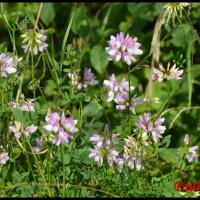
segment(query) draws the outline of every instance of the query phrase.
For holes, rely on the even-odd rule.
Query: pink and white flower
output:
[[[108,60],[113,61],[111,60],[119,61],[121,58],[126,64],[131,65],[131,63],[136,61],[135,55],[140,55],[144,52],[140,49],[138,48],[142,45],[138,42],[137,41],[137,37],[131,37],[128,35],[125,36],[124,33],[120,32],[115,36],[111,35],[110,39],[108,42],[108,47],[105,48],[107,53],[109,54]]]

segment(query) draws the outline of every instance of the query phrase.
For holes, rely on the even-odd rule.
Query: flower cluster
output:
[[[135,37],[133,38],[128,35],[125,36],[124,33],[120,32],[116,36],[111,35],[110,39],[108,42],[108,47],[105,48],[109,56],[108,59],[111,60],[119,61],[121,58],[126,64],[131,65],[131,63],[136,61],[136,58],[133,56],[135,55],[139,55],[143,53],[143,51],[138,48],[142,45],[141,44],[137,42],[137,37]]]
[[[180,76],[182,75],[184,70],[179,70],[179,68],[176,68],[176,64],[174,64],[171,68],[170,70],[170,63],[168,63],[167,68],[166,70],[161,63],[160,65],[159,63],[159,69],[153,68],[153,75],[152,79],[161,82],[165,79],[170,80],[180,80],[181,78]]]
[[[94,133],[91,138],[90,136],[90,142],[91,140],[94,146],[94,149],[90,149],[90,152],[89,157],[92,158],[97,162],[98,166],[102,166],[104,158],[107,158],[107,161],[110,167],[112,167],[114,162],[115,163],[118,164],[120,160],[119,153],[119,152],[115,150],[116,145],[118,141],[119,134],[112,134],[112,136],[109,135],[108,125],[105,125],[104,131],[104,135],[100,136],[101,135]]]
[[[193,160],[193,159],[198,157],[198,153],[197,155],[196,151],[198,148],[198,146],[191,146],[193,147],[188,147],[186,155],[186,159],[189,160],[187,161],[191,163]],[[188,145],[189,143],[189,135],[187,134],[185,134],[184,141],[185,145]]]
[[[138,171],[142,169],[142,158],[146,153],[146,152],[143,148],[143,146],[137,142],[135,138],[131,136],[128,136],[130,137],[124,139],[125,142],[124,147],[124,164],[128,166],[131,169],[137,168],[135,169],[138,170]]]
[[[167,18],[166,21],[166,25],[171,17],[172,17],[172,21],[174,26],[175,26],[175,17],[177,16],[181,18],[182,16],[182,11],[185,7],[189,6],[190,3],[184,2],[178,3],[180,2],[175,2],[177,3],[167,3],[164,7],[165,11],[164,13]]]
[[[66,118],[64,112],[60,117],[60,114],[56,112],[52,112],[47,115],[46,115],[45,119],[48,124],[44,126],[43,126],[46,131],[53,133],[53,138],[52,143],[58,146],[59,145],[62,143],[67,144],[72,137],[74,133],[78,132],[79,129],[76,127],[77,121],[78,120],[75,120],[71,117]]]
[[[107,159],[108,164],[111,168],[112,167],[114,163],[116,167],[120,172],[122,170],[125,165],[131,169],[132,169],[136,168],[138,171],[142,169],[142,158],[146,153],[144,146],[137,142],[136,139],[131,136],[127,137],[129,138],[124,139],[124,151],[123,155],[120,155],[120,154],[116,149],[119,137],[119,134],[112,134],[112,136],[109,136],[108,126],[106,125],[104,130],[104,134],[102,136],[98,134],[94,133],[90,139],[91,140],[95,148],[91,149],[90,148],[90,152],[89,157],[94,159],[97,162],[98,166],[102,166],[103,164],[104,159]]]
[[[8,152],[2,152],[4,153],[0,153],[0,163],[1,165],[5,165],[6,163],[9,159],[9,157]]]
[[[139,117],[139,120],[136,126],[140,131],[141,129],[142,134],[142,138],[144,142],[145,145],[149,144],[148,143],[147,141],[148,137],[148,133],[151,133],[153,141],[156,143],[163,137],[162,135],[166,129],[166,127],[162,125],[165,119],[160,117],[160,116],[154,121],[156,122],[152,122],[150,118],[150,113],[145,113],[144,115]]]
[[[129,104],[129,95],[128,80],[127,82],[124,78],[119,84],[116,79],[115,74],[112,74],[109,78],[109,80],[104,80],[103,84],[109,88],[109,90],[107,94],[107,101],[110,102],[114,100],[115,103],[117,104],[116,107],[117,110],[125,110]],[[130,111],[134,113],[135,113],[135,109],[134,108],[138,105],[143,103],[145,101],[142,99],[138,99],[140,98],[133,97],[131,100]],[[134,90],[134,86],[130,86],[130,91]]]
[[[93,86],[97,84],[98,84],[98,80],[96,80],[96,78],[92,72],[91,73],[91,68],[84,68],[84,75],[83,80],[81,83],[79,79],[80,79],[80,75],[79,74],[75,72],[73,73],[68,73],[68,75],[72,82],[72,85],[78,87],[76,88],[80,89],[84,88],[85,89],[89,87],[89,86]]]
[[[17,57],[12,57],[3,53],[0,52],[0,73],[3,77],[7,77],[11,74],[15,73],[17,70],[16,68],[17,64],[21,61],[21,57],[19,60]]]
[[[33,147],[33,151],[36,153],[37,153],[41,152],[42,148],[44,142],[41,140],[37,138],[36,139],[36,145],[37,146]]]
[[[15,121],[15,124],[9,126],[9,130],[13,132],[15,136],[15,137],[19,139],[20,138],[22,134],[26,136],[28,136],[33,133],[37,131],[37,126],[36,126],[32,124],[33,125],[26,127],[24,130],[23,124],[21,122],[17,121]]]
[[[35,30],[30,29],[20,36],[23,38],[22,44],[23,44],[22,48],[23,48],[25,53],[27,52],[31,52],[29,53],[36,55],[38,54],[38,51],[43,52],[48,46],[48,44],[46,42],[46,38],[45,31],[42,29],[38,32]]]
[[[25,99],[24,95],[22,93],[21,98],[19,104],[15,103],[17,102],[12,101],[8,103],[8,105],[14,108],[17,108],[24,112],[34,112],[34,99]]]

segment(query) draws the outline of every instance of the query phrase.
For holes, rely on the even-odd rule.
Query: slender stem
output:
[[[17,93],[16,98],[15,100],[18,105],[19,101],[18,103],[20,95],[21,94],[23,81],[24,77],[24,75],[22,72],[20,79],[20,81]]]
[[[36,20],[34,27],[34,29],[35,31],[38,25],[39,19],[43,5],[43,1],[42,3],[41,1],[39,9]]]
[[[64,160],[64,145],[62,144],[60,145],[61,155],[63,170],[63,197],[65,197],[65,190],[66,192],[65,187],[65,176],[66,174]]]
[[[33,91],[34,101],[35,102],[36,97],[35,94],[35,86],[34,73],[34,58],[32,54],[31,56],[31,60],[32,74],[32,87]],[[34,111],[36,108],[36,104],[34,103]]]
[[[36,156],[29,141],[27,137],[26,138],[26,139],[31,151],[32,152],[37,166],[39,170],[43,180],[46,188],[50,197],[51,197],[51,194],[46,181],[43,173],[41,169]]]
[[[79,112],[79,126],[81,129],[82,123],[82,101],[80,101],[79,105],[80,103]]]
[[[35,177],[34,172],[31,165],[27,152],[25,148],[23,148],[24,152],[25,152],[25,156],[26,156],[28,162],[29,168],[33,176],[35,182],[36,181]]]
[[[130,83],[131,85],[130,76],[130,66],[129,64],[128,73],[128,85],[129,89],[128,87],[129,91],[129,102],[128,111],[128,115],[129,129],[129,136],[131,133],[131,118],[130,113],[131,115],[130,111],[131,101],[131,93],[130,86],[131,88]]]

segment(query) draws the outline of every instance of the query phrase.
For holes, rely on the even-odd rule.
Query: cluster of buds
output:
[[[22,48],[23,48],[25,53],[28,52],[32,54],[33,55],[37,55],[39,51],[42,52],[48,47],[48,44],[46,42],[46,38],[45,31],[42,29],[38,32],[35,30],[30,29],[20,36],[23,38],[22,44],[23,44]]]

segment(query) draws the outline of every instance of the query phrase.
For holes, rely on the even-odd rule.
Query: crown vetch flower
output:
[[[33,151],[36,153],[37,153],[41,152],[43,143],[45,143],[43,141],[37,138],[36,139],[36,145],[37,146],[33,147]]]
[[[34,99],[25,99],[24,94],[22,94],[18,104],[14,101],[9,102],[8,105],[14,108],[17,108],[24,112],[34,112]]]
[[[97,162],[98,166],[102,166],[103,162],[103,156],[101,155],[100,148],[99,150],[96,146],[94,149],[90,149],[90,152],[89,157],[91,158],[95,158],[93,159]]]
[[[121,82],[117,82],[115,75],[116,74],[112,74],[109,78],[109,80],[104,80],[103,84],[108,87],[107,97],[107,101],[109,102],[114,101],[116,104],[116,109],[119,110],[125,110],[129,105],[129,95],[128,80],[127,82],[124,78]],[[131,103],[130,108],[129,108],[132,113],[135,113],[135,107],[143,103],[145,101],[142,99],[136,98],[136,96],[135,95],[132,99],[131,97]],[[130,91],[134,90],[134,86],[130,86]]]
[[[60,114],[56,112],[54,112],[46,115],[45,119],[48,124],[43,126],[44,129],[48,132],[53,132],[54,134],[53,133],[52,143],[58,146],[59,145],[62,143],[67,144],[68,144],[74,133],[78,132],[79,129],[76,126],[78,121],[71,117],[66,118],[64,112],[60,117]]]
[[[85,89],[89,87],[89,86],[93,86],[97,84],[98,84],[98,80],[96,80],[96,76],[95,78],[94,73],[92,73],[91,68],[84,68],[84,74],[83,81],[80,81],[80,77],[79,73],[75,72],[71,73],[68,73],[68,77],[71,79],[72,83],[72,85],[77,87],[79,90],[83,88]]]
[[[168,80],[180,80],[181,78],[182,73],[183,75],[184,70],[179,70],[179,68],[176,68],[176,64],[174,64],[170,69],[170,63],[168,63],[167,68],[166,70],[161,63],[160,65],[159,63],[159,69],[153,68],[153,75],[152,79],[161,82],[165,79]]]
[[[111,35],[110,39],[108,42],[108,47],[105,48],[109,56],[108,59],[111,60],[119,61],[121,59],[126,63],[129,65],[131,65],[131,63],[136,61],[135,55],[140,55],[144,52],[138,48],[142,45],[141,44],[137,42],[137,37],[131,37],[128,35],[125,36],[124,33],[120,32],[115,36]]]
[[[171,17],[172,19],[173,24],[175,27],[175,17],[177,16],[181,18],[182,18],[182,11],[185,7],[189,6],[190,3],[184,2],[178,2],[174,3],[167,3],[164,7],[165,11],[164,13],[167,18],[166,21],[166,25]]]
[[[5,165],[8,160],[9,160],[9,156],[7,152],[4,152],[0,154],[0,164]]]
[[[124,156],[123,154],[124,164],[126,165],[131,169],[137,168],[135,169],[138,171],[142,169],[142,156],[146,154],[146,152],[142,145],[138,143],[134,137],[130,136],[127,137],[129,138],[125,138],[124,141]]]
[[[36,126],[32,124],[33,125],[26,127],[24,130],[23,124],[21,122],[17,121],[16,120],[14,125],[10,125],[9,128],[10,131],[14,133],[15,137],[19,139],[23,133],[25,136],[28,136],[33,133],[37,131],[37,126]]]
[[[94,146],[94,149],[90,149],[90,152],[89,157],[92,158],[97,162],[98,166],[102,166],[104,158],[106,158],[109,166],[112,167],[116,160],[119,159],[119,153],[115,148],[117,144],[118,140],[119,134],[112,134],[112,136],[110,139],[108,125],[106,124],[104,128],[104,133],[101,137],[99,134],[95,133],[90,137],[90,142],[91,140]]]
[[[192,147],[188,147],[186,154],[186,159],[189,160],[187,161],[191,163],[193,160],[193,159],[198,157],[198,155],[196,151],[198,148],[198,146],[190,146]],[[185,134],[184,141],[185,145],[188,145],[189,143],[189,135],[187,134]]]
[[[23,48],[25,53],[28,52],[30,52],[32,54],[37,55],[39,51],[42,52],[48,47],[48,44],[46,42],[46,38],[45,31],[42,29],[41,28],[38,32],[35,30],[30,29],[23,34],[20,36],[23,38],[22,45],[23,43],[22,48]]]
[[[166,127],[162,125],[165,119],[160,117],[160,116],[154,121],[156,122],[152,122],[150,118],[150,113],[144,113],[144,115],[139,117],[139,120],[137,124],[136,123],[136,127],[142,130],[143,139],[148,137],[148,133],[151,133],[152,135],[153,140],[156,144],[163,136],[162,135],[166,129]]]
[[[3,77],[7,77],[11,74],[16,73],[17,69],[16,68],[17,64],[21,61],[21,57],[19,60],[17,57],[12,57],[3,53],[0,52],[0,73]]]

